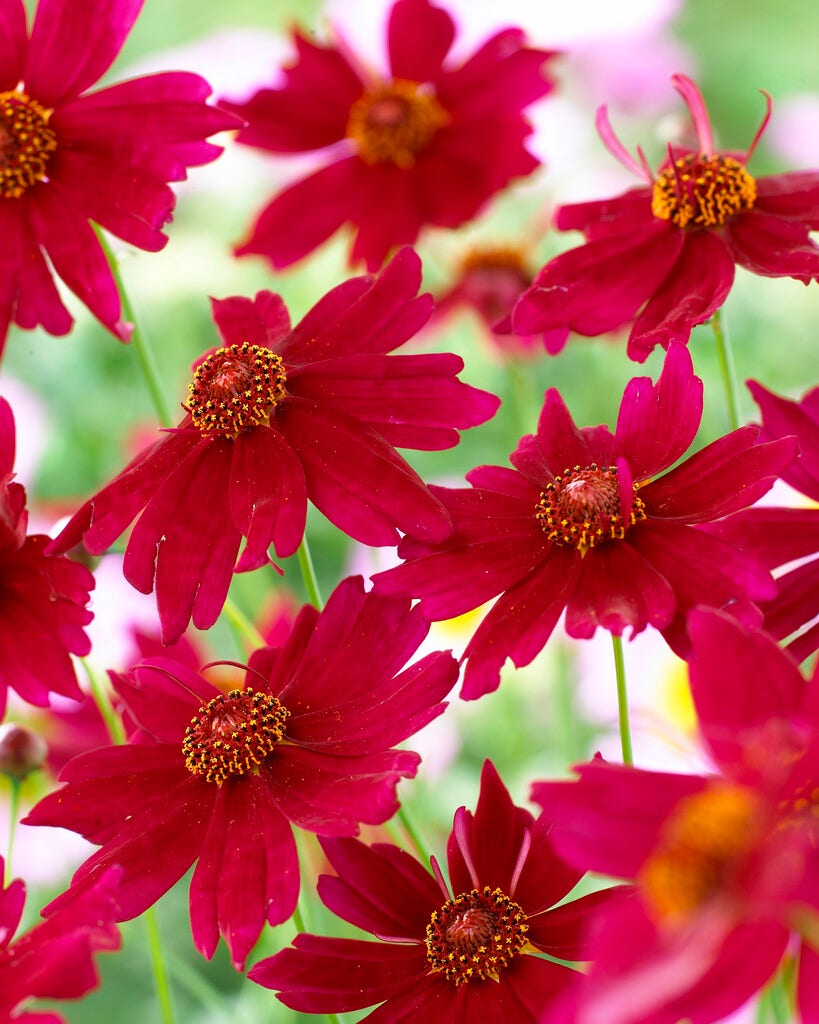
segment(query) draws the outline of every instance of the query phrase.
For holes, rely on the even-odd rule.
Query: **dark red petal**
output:
[[[637,231],[649,224],[655,219],[651,211],[651,190],[644,187],[638,187],[612,198],[565,205],[558,207],[555,213],[555,226],[561,231],[577,230],[582,232],[588,240],[610,234],[615,235],[629,231]]]
[[[241,572],[255,569],[270,562],[268,550],[272,542],[278,556],[283,558],[295,553],[304,535],[307,507],[307,491],[301,463],[279,432],[269,427],[259,426],[240,435],[234,440],[229,493],[231,516],[236,528],[248,539],[234,571]]]
[[[250,343],[279,351],[277,343],[291,330],[289,314],[281,296],[266,290],[258,291],[254,299],[242,297],[230,297],[223,300],[211,299],[212,314],[223,345]]]
[[[13,879],[5,887],[5,880],[0,886],[0,952],[8,946],[18,927],[21,919],[26,897],[25,883],[20,879]],[[5,860],[0,856],[0,868],[5,879]]]
[[[591,638],[598,626],[620,637],[630,626],[632,638],[649,625],[662,630],[672,621],[675,610],[675,596],[665,577],[630,542],[632,535],[630,531],[626,541],[615,541],[594,548],[582,559],[580,573],[574,592],[568,599],[566,615],[566,630],[570,636],[581,639]]]
[[[162,743],[170,743],[181,747],[185,730],[200,708],[221,692],[194,670],[175,661],[160,656],[139,663],[126,675],[110,673],[113,686],[139,727]]]
[[[464,652],[463,658],[467,663],[461,695],[463,699],[474,699],[497,688],[503,663],[510,657],[518,668],[529,664],[545,645],[575,588],[579,573],[581,558],[575,550],[553,547],[545,561],[522,581],[502,595],[486,615]]]
[[[684,343],[688,340],[692,327],[706,321],[723,305],[732,286],[735,274],[733,257],[720,235],[707,231],[685,233],[685,242],[673,267],[664,280],[655,290],[644,308],[637,317],[629,335],[627,350],[629,358],[642,363],[657,344],[667,347],[673,341]]]
[[[324,835],[349,835],[358,833],[358,823],[378,824],[390,818],[397,811],[396,787],[401,778],[414,777],[420,758],[411,751],[389,751],[365,756],[347,757],[325,754],[283,743],[260,771],[281,813],[297,826]]]
[[[665,475],[641,488],[639,492],[650,518],[689,523],[704,523],[737,511],[750,505],[767,492],[781,473],[794,459],[797,453],[796,440],[789,437],[765,444],[755,444],[759,428],[749,425],[716,440],[689,458]]]
[[[220,932],[228,945],[234,967],[241,971],[267,920],[272,925],[280,924],[293,915],[299,895],[299,864],[292,829],[276,808],[260,775],[249,774],[238,779],[229,779],[219,787],[212,815],[190,886],[190,913],[194,943],[201,954],[210,960],[215,951]]]
[[[394,78],[402,78],[417,82],[432,82],[441,74],[441,66],[455,38],[455,24],[446,10],[437,7],[425,0],[398,0],[391,9],[387,29],[387,41],[391,71]]]
[[[564,903],[557,907],[537,916],[529,916],[527,920],[529,928],[527,939],[540,950],[551,956],[568,961],[582,961],[587,959],[587,940],[590,928],[600,910],[622,894],[623,887],[617,887],[601,890]]]
[[[302,461],[309,498],[330,521],[354,539],[375,546],[397,544],[397,529],[414,536],[435,541],[443,540],[452,530],[449,514],[406,461],[371,428],[358,420],[306,400],[292,398],[277,407],[277,426]]]
[[[247,241],[236,248],[236,255],[256,254],[266,256],[278,270],[299,260],[328,239],[351,217],[357,203],[360,186],[358,158],[351,156],[323,168],[279,193],[260,214]]]
[[[798,171],[778,175],[756,178],[757,196],[754,206],[757,210],[783,218],[802,222],[813,230],[819,230],[819,174],[815,171]]]
[[[350,195],[355,201],[349,219],[357,228],[349,262],[354,266],[363,263],[370,272],[378,271],[396,247],[414,245],[425,220],[432,220],[434,216],[423,199],[428,188],[424,181],[438,171],[433,179],[439,187],[440,199],[452,199],[454,192],[445,179],[446,174],[455,177],[459,168],[428,158],[419,162],[409,171],[390,163],[366,165],[359,162],[356,193]],[[459,224],[463,218],[456,215],[450,219]]]
[[[342,51],[334,46],[320,46],[297,32],[294,37],[298,55],[297,60],[283,69],[286,82],[283,88],[261,88],[246,102],[220,101],[221,106],[239,115],[247,124],[237,135],[237,142],[278,153],[299,152],[322,148],[344,138],[351,106],[364,90],[361,79]]]
[[[319,360],[339,355],[338,344],[352,345],[352,351],[360,351],[357,347],[358,342],[354,332],[347,332],[347,336],[341,341],[334,333],[338,323],[352,306],[373,287],[375,278],[369,275],[361,275],[346,280],[323,295],[281,341],[277,342],[275,349],[289,367],[309,364]]]
[[[423,947],[301,934],[296,937],[292,947],[283,950],[274,956],[260,961],[248,973],[248,978],[265,987],[280,990],[279,998],[286,1006],[307,1012],[319,1013],[342,1012],[359,1009],[381,1001],[405,990],[416,992],[429,967]]]
[[[440,908],[446,898],[431,873],[412,856],[395,846],[379,843],[370,847],[357,840],[345,838],[324,839],[320,842],[337,876],[321,875],[317,888],[321,899],[337,916],[379,937],[422,943],[432,912]]]
[[[809,406],[810,392],[799,402],[786,399],[767,390],[755,381],[748,381],[747,385],[762,414],[764,433],[774,438],[792,434],[797,436],[800,447],[800,459],[783,473],[783,477],[789,484],[819,502],[819,416]],[[818,394],[819,389],[813,389]]]
[[[778,589],[777,597],[765,607],[765,628],[775,639],[782,640],[809,623],[814,623],[812,627],[799,635],[786,649],[800,662],[813,652],[819,644],[819,623],[814,621],[819,613],[819,557],[794,569],[777,579]]]
[[[798,965],[797,1004],[802,1022],[819,1018],[819,954],[808,942],[803,940],[800,944]]]
[[[737,263],[754,273],[770,277],[789,276],[806,283],[819,277],[819,247],[811,240],[808,226],[765,213],[760,210],[750,210],[725,224],[725,238]]]
[[[45,107],[57,107],[67,99],[77,96],[100,78],[116,58],[145,0],[85,0],[81,3],[67,3],[63,0],[41,0],[37,8],[24,76],[26,89]]]
[[[9,0],[0,7],[0,91],[14,91],[23,77],[28,39],[26,21],[26,11],[23,0]]]
[[[559,903],[571,892],[582,876],[581,872],[563,860],[556,851],[550,837],[552,822],[541,814],[530,828],[531,844],[514,890],[510,895],[525,909],[530,918]]]
[[[498,983],[487,981],[464,986],[459,1024],[465,1024],[477,1020],[490,1024],[524,1024],[540,1020],[544,1009],[570,984],[576,975],[572,969],[535,956],[523,955],[516,958],[502,972]]]
[[[703,385],[701,379],[694,375],[691,357],[686,346],[672,342],[665,357],[662,371],[655,386],[648,377],[633,378],[626,386],[621,403],[615,433],[614,449],[627,460],[635,482],[652,476],[676,462],[693,442],[701,421]]]
[[[767,568],[772,569],[790,561],[816,554],[819,535],[819,508],[786,508],[759,506],[740,511],[714,523],[702,524],[701,529],[749,553]]]

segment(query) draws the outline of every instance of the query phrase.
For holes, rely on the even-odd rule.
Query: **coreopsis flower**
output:
[[[761,603],[766,630],[780,640],[792,637],[787,647],[800,662],[819,648],[819,533],[819,507],[796,508],[763,506],[739,512],[710,528],[716,534],[734,544],[755,552],[764,559],[767,567],[774,568],[799,560],[799,564],[777,577],[778,591],[773,599]],[[797,402],[774,394],[752,380],[748,386],[762,413],[763,436],[775,438],[790,434],[796,436],[800,449],[800,459],[781,474],[783,480],[815,502],[819,502],[819,387],[813,388]]]
[[[24,1024],[62,1024],[63,1018],[56,1013],[26,1009],[29,999],[78,999],[100,983],[93,957],[94,952],[117,950],[120,946],[119,932],[115,924],[117,871],[112,868],[72,906],[56,914],[12,940],[20,922],[25,902],[25,884],[17,878],[6,887],[2,886],[4,860],[0,856],[0,1021]]]
[[[634,897],[602,910],[589,935],[590,973],[571,995],[573,1011],[569,1019],[575,1024],[672,1024],[684,1018],[704,1024],[724,1018],[766,984],[799,932],[809,939],[800,948],[797,996],[804,1024],[816,1019],[819,1012],[819,959],[813,947],[819,896],[816,885],[817,799],[816,777],[819,764],[818,671],[806,681],[793,660],[765,632],[749,630],[725,613],[698,609],[688,619],[691,636],[690,678],[702,736],[718,771],[709,775],[673,775],[596,761],[577,767],[578,781],[535,783],[532,797],[555,822],[552,838],[556,848],[573,866],[637,882]]]
[[[102,847],[75,873],[71,888],[52,905],[58,907],[82,895],[112,863],[124,869],[118,898],[122,920],[138,916],[196,864],[190,887],[191,926],[196,949],[210,959],[222,934],[240,970],[266,922],[277,924],[292,916],[300,890],[299,868],[292,826],[326,835],[356,835],[359,822],[379,824],[397,810],[397,781],[414,775],[420,759],[413,751],[392,749],[444,710],[443,699],[457,680],[457,665],[449,653],[435,652],[404,668],[428,633],[428,624],[408,601],[365,594],[361,578],[348,578],[335,589],[322,613],[310,606],[303,607],[289,637],[280,648],[263,648],[252,656],[244,685],[226,693],[192,670],[166,659],[147,659],[125,675],[112,673],[113,686],[137,726],[128,745],[103,748],[74,759],[61,774],[62,787],[39,802],[25,820],[26,824],[55,825],[74,830]]]
[[[470,700],[496,688],[507,656],[519,667],[529,664],[545,644],[565,608],[567,633],[579,639],[591,637],[599,626],[619,636],[630,626],[633,636],[650,625],[661,631],[676,654],[686,651],[685,615],[697,603],[718,607],[736,601],[738,613],[752,612],[742,603],[772,597],[777,589],[768,572],[754,557],[696,528],[749,504],[768,490],[779,472],[795,458],[793,438],[757,444],[758,428],[749,425],[722,437],[660,476],[685,453],[697,433],[702,411],[702,386],[685,345],[670,345],[657,385],[645,377],[631,379],[624,393],[614,434],[605,426],[577,428],[557,389],[548,389],[535,435],[524,436],[510,458],[515,469],[482,465],[466,475],[473,489],[431,488],[453,516],[454,534],[437,545],[405,537],[397,550],[406,563],[373,577],[377,590],[420,597],[422,612],[433,620],[452,618],[497,597],[463,652],[467,663],[462,696]]]
[[[103,553],[142,509],[128,543],[122,570],[137,591],[156,592],[164,642],[177,640],[191,619],[200,630],[210,628],[221,611],[233,572],[250,571],[268,562],[271,543],[280,558],[293,554],[303,538],[308,497],[338,528],[367,545],[397,544],[398,531],[439,541],[452,530],[448,513],[392,445],[436,451],[457,444],[459,428],[483,422],[497,410],[498,398],[457,380],[463,361],[453,354],[387,355],[414,334],[431,313],[430,296],[415,296],[420,283],[420,259],[405,249],[376,278],[356,277],[330,291],[292,330],[281,298],[263,291],[253,300],[235,297],[213,302],[213,316],[224,344],[197,363],[182,422],[140,455],[77,512],[55,542],[54,550],[68,550],[82,539],[90,552]],[[247,543],[236,561],[242,536]]]
[[[168,241],[161,229],[170,218],[176,200],[167,182],[185,180],[187,167],[211,162],[222,150],[205,141],[210,135],[239,125],[234,116],[204,103],[212,89],[199,75],[177,72],[149,75],[92,92],[85,92],[105,73],[123,44],[145,0],[112,0],[106,3],[89,3],[85,0],[40,0],[29,38],[24,0],[4,0],[2,49],[0,53],[0,235],[3,239],[2,284],[0,291],[0,351],[12,321],[24,329],[41,325],[53,335],[68,333],[73,322],[57,291],[52,270],[106,328],[122,340],[129,340],[132,325],[122,322],[120,297],[106,258],[90,223],[94,222],[129,244],[150,252],[160,250]]]
[[[319,878],[319,895],[333,913],[374,935],[379,941],[297,935],[294,946],[256,964],[247,977],[263,986],[280,990],[278,998],[289,1007],[312,1013],[342,1012],[382,1004],[363,1020],[389,1024],[410,1020],[434,1020],[450,1024],[476,1020],[501,1020],[515,1024],[537,1021],[539,1010],[572,980],[573,970],[532,953],[573,961],[581,957],[581,939],[586,920],[611,898],[608,892],[595,893],[557,906],[582,876],[557,858],[549,838],[550,822],[515,805],[490,761],[485,763],[475,815],[461,807],[456,813],[447,846],[449,888],[435,859],[431,858],[434,874],[402,849],[389,844],[368,845],[349,839],[322,840],[322,846],[336,874]]]
[[[86,655],[91,647],[84,628],[93,618],[87,606],[95,578],[86,567],[64,556],[45,553],[51,539],[45,534],[27,535],[28,517],[25,488],[13,479],[16,434],[13,413],[8,403],[0,397],[0,653],[0,720],[4,716],[9,686],[32,705],[47,706],[51,692],[79,700],[81,696],[70,654]]]
[[[629,358],[642,363],[657,344],[667,347],[672,340],[686,342],[694,325],[704,322],[722,306],[731,288],[737,265],[765,277],[791,277],[806,283],[819,278],[819,249],[809,235],[819,227],[819,171],[795,172],[754,179],[746,167],[770,117],[770,97],[766,117],[745,154],[716,150],[706,106],[695,84],[684,75],[674,75],[671,81],[689,108],[697,136],[697,149],[668,145],[668,159],[653,173],[640,149],[637,158],[630,155],[611,130],[604,106],[598,111],[597,126],[603,141],[612,154],[646,183],[614,198],[564,206],[557,211],[556,224],[560,230],[580,230],[587,243],[549,260],[518,304],[512,317],[515,330],[526,335],[568,327],[582,335],[594,336],[631,324],[627,350]]]
[[[311,152],[333,146],[331,159],[317,171],[278,194],[261,213],[248,240],[237,249],[237,254],[262,254],[279,269],[300,260],[347,223],[357,231],[349,260],[377,270],[393,247],[414,243],[424,225],[454,228],[475,216],[489,199],[515,178],[530,174],[539,164],[523,145],[532,128],[521,111],[553,88],[542,67],[554,53],[525,47],[523,31],[509,27],[495,34],[462,64],[446,60],[455,37],[455,24],[447,11],[425,0],[396,0],[390,11],[386,30],[389,70],[385,75],[371,70],[340,42],[324,46],[296,33],[297,61],[286,69],[283,87],[259,89],[246,103],[222,102],[248,122],[236,138],[239,143],[278,153]]]

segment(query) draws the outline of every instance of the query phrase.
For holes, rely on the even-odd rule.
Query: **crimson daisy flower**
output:
[[[113,276],[89,220],[139,249],[156,252],[168,242],[161,228],[170,219],[175,200],[167,182],[185,180],[187,167],[211,162],[222,150],[204,141],[210,134],[239,125],[234,116],[205,104],[211,88],[199,75],[177,72],[149,75],[90,93],[85,92],[104,74],[122,47],[144,0],[40,0],[29,38],[24,0],[4,0],[0,49],[0,236],[3,240],[0,282],[0,351],[12,321],[24,329],[41,325],[53,335],[68,333],[73,320],[59,297],[51,269],[107,329],[126,342],[133,326],[121,321],[121,303]]]
[[[322,46],[296,34],[297,61],[287,69],[284,87],[259,89],[246,103],[221,102],[248,122],[236,139],[239,143],[278,153],[311,152],[333,146],[331,162],[279,194],[261,213],[248,240],[237,249],[237,254],[262,254],[279,269],[300,260],[348,222],[357,230],[350,263],[366,262],[368,269],[377,270],[393,247],[414,242],[425,224],[453,229],[476,215],[488,199],[516,177],[530,174],[539,164],[523,145],[532,128],[521,111],[553,89],[541,66],[554,53],[525,47],[523,32],[512,27],[498,32],[460,65],[445,62],[455,37],[455,24],[447,11],[425,0],[396,0],[390,11],[387,29],[389,73],[384,77],[370,70],[341,43]]]
[[[763,495],[796,454],[793,437],[757,445],[758,428],[749,425],[724,436],[659,477],[684,454],[696,435],[702,413],[702,386],[685,345],[670,345],[657,385],[645,377],[632,379],[624,392],[614,435],[604,425],[577,429],[557,389],[547,391],[536,434],[525,436],[510,457],[515,469],[482,465],[466,475],[474,489],[431,488],[453,516],[454,533],[438,545],[405,537],[397,550],[406,563],[373,577],[377,591],[420,597],[422,612],[435,621],[460,615],[498,596],[463,653],[467,663],[462,696],[469,700],[496,688],[507,656],[519,667],[529,664],[545,644],[565,608],[567,633],[579,639],[590,638],[599,626],[619,636],[630,626],[633,636],[649,625],[659,630],[677,653],[686,651],[685,616],[695,603],[712,605],[773,597],[776,586],[766,569],[753,557],[696,527],[744,507]]]
[[[597,126],[604,143],[613,155],[647,184],[610,199],[563,206],[555,215],[558,229],[582,231],[588,242],[547,262],[519,302],[513,316],[514,330],[525,335],[568,327],[585,336],[598,335],[631,323],[627,350],[629,358],[642,363],[657,344],[667,347],[672,340],[686,342],[694,325],[704,322],[722,306],[732,286],[736,264],[756,274],[771,277],[789,276],[806,283],[819,277],[819,250],[809,233],[819,228],[819,171],[794,172],[755,179],[745,168],[770,116],[770,97],[766,117],[745,154],[715,151],[708,113],[696,85],[684,75],[674,75],[671,82],[689,107],[697,136],[698,150],[669,145],[668,160],[653,174],[641,150],[635,160],[614,135],[603,106],[598,113]]]
[[[435,858],[431,858],[434,874],[397,846],[342,839],[322,840],[322,846],[336,874],[319,878],[319,895],[333,913],[376,936],[380,942],[298,935],[292,947],[254,965],[247,977],[263,986],[281,990],[277,997],[290,1008],[313,1013],[343,1012],[382,1003],[364,1020],[386,1024],[409,1020],[433,1020],[454,1024],[488,1020],[519,1024],[537,1021],[539,1010],[570,982],[574,971],[537,953],[572,962],[582,958],[582,937],[586,920],[612,897],[611,891],[595,893],[556,907],[582,877],[554,854],[549,835],[551,823],[515,805],[490,761],[482,770],[480,795],[474,815],[462,806],[457,812],[446,848],[452,896]]]
[[[0,397],[0,653],[0,721],[4,716],[9,686],[32,705],[47,706],[52,692],[78,700],[82,698],[70,654],[85,655],[90,651],[90,641],[83,629],[93,617],[87,606],[95,578],[86,567],[63,556],[45,553],[51,539],[45,534],[27,535],[28,514],[25,487],[13,481],[16,433],[12,410],[6,401]]]
[[[464,362],[454,354],[387,355],[417,331],[431,313],[431,297],[416,295],[421,275],[420,259],[409,248],[399,253],[377,278],[358,277],[331,290],[292,330],[281,298],[261,291],[254,300],[236,297],[213,302],[213,314],[224,345],[199,360],[182,422],[139,456],[78,511],[54,543],[53,551],[68,551],[82,539],[90,553],[103,553],[142,509],[124,555],[124,576],[142,593],[156,592],[164,642],[176,641],[191,619],[200,630],[211,627],[221,611],[233,572],[250,571],[268,562],[271,543],[280,558],[293,554],[303,538],[308,497],[340,530],[367,545],[397,544],[398,531],[439,541],[452,530],[448,513],[393,446],[439,451],[458,443],[457,429],[490,419],[500,403],[495,396],[463,384],[456,377]],[[243,535],[247,544],[236,562]]]
[[[25,884],[17,878],[4,888],[0,882],[0,1021],[36,1024],[62,1024],[63,1018],[55,1013],[39,1011],[30,1013],[24,1008],[30,998],[77,999],[100,983],[93,959],[94,952],[117,950],[120,946],[119,932],[115,924],[115,894],[119,872],[112,868],[73,905],[12,940],[20,922],[25,902]],[[0,856],[0,880],[4,877],[4,860]]]
[[[111,673],[114,687],[137,726],[128,745],[103,748],[75,758],[61,773],[62,786],[37,804],[24,823],[73,829],[101,847],[75,874],[71,888],[50,907],[59,907],[85,892],[109,865],[121,865],[120,920],[136,917],[149,907],[197,861],[190,887],[191,926],[196,949],[210,959],[222,933],[239,970],[267,921],[276,925],[293,915],[299,892],[299,868],[292,825],[324,835],[357,835],[359,821],[377,825],[397,810],[397,781],[415,774],[420,758],[414,751],[392,749],[444,710],[443,699],[457,680],[457,666],[450,654],[438,651],[403,669],[428,632],[429,625],[408,601],[365,594],[361,578],[348,578],[335,589],[322,613],[310,606],[303,607],[286,642],[279,648],[263,648],[252,657],[244,687],[226,693],[180,663],[161,659],[145,660],[125,675]]]
[[[635,897],[603,910],[590,936],[591,972],[572,995],[574,1024],[674,1024],[684,1018],[707,1024],[727,1016],[760,989],[775,971],[796,933],[814,934],[819,898],[815,849],[819,834],[816,780],[819,769],[819,671],[806,681],[793,660],[764,631],[750,631],[725,613],[699,609],[690,614],[690,680],[702,736],[720,774],[698,776],[667,774],[594,761],[579,767],[577,782],[536,782],[531,796],[555,822],[552,838],[557,850],[574,866],[637,882]],[[808,941],[799,950],[798,1001],[805,1024],[819,1016],[819,955]]]
[[[819,508],[758,507],[739,512],[710,528],[716,534],[732,543],[755,552],[764,558],[769,569],[799,560],[799,564],[777,578],[778,592],[773,599],[761,603],[766,630],[780,640],[792,637],[787,648],[801,662],[819,648],[819,530]],[[752,380],[748,386],[762,413],[763,436],[775,438],[790,434],[797,436],[801,459],[782,473],[783,480],[815,502],[819,502],[819,387],[811,389],[798,403],[774,394]]]

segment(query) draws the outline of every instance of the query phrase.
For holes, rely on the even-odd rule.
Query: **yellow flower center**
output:
[[[614,466],[602,468],[593,463],[587,467],[575,466],[573,470],[567,469],[542,491],[536,508],[535,516],[548,539],[561,546],[573,546],[583,554],[600,543],[623,538],[628,527],[646,518],[643,501],[632,492],[632,504],[626,516],[623,512],[617,470]]]
[[[525,947],[528,928],[522,908],[499,889],[486,886],[462,894],[445,903],[441,909],[433,912],[426,930],[427,958],[433,971],[441,971],[448,980],[460,985],[474,979],[497,980],[500,972]]]
[[[753,793],[743,787],[728,783],[715,783],[701,792],[682,799],[661,830],[658,846],[643,866],[638,879],[650,905],[659,919],[677,921],[683,919],[717,892],[739,866],[758,836],[758,802]]]
[[[355,143],[359,157],[368,164],[392,163],[401,168],[408,168],[413,165],[418,154],[426,148],[439,128],[448,122],[449,116],[433,94],[418,83],[402,79],[397,79],[389,83],[378,85],[366,90],[351,108],[345,135]]]
[[[656,218],[672,221],[679,228],[698,227],[712,228],[721,225],[738,212],[751,209],[756,199],[756,182],[741,163],[732,157],[712,156],[692,153],[676,161],[660,173],[653,185],[652,212]]]
[[[285,722],[290,712],[273,696],[256,692],[249,688],[218,695],[202,707],[186,729],[182,746],[186,766],[192,774],[204,776],[207,782],[223,783],[229,776],[243,775],[254,770],[275,748],[283,738]]]
[[[281,357],[264,347],[245,342],[220,348],[206,358],[196,369],[193,382],[189,386],[187,406],[195,426],[205,435],[215,434],[233,438],[243,431],[262,424],[269,424],[271,410],[285,394],[286,377]]]
[[[57,135],[47,126],[52,111],[43,107],[24,93],[17,91],[0,92],[0,198],[18,198],[30,187],[45,178],[50,155],[57,149]]]

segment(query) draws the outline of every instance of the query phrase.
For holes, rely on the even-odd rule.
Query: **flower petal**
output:
[[[28,42],[26,19],[26,11],[23,0],[9,0],[0,7],[0,91],[11,91],[16,89],[18,83],[22,80]]]
[[[249,343],[278,350],[277,344],[290,330],[290,320],[288,311],[281,296],[266,290],[258,292],[253,300],[242,297],[230,297],[223,300],[211,299],[212,314],[223,345]]]
[[[819,247],[811,240],[808,226],[765,213],[760,210],[751,210],[725,224],[725,238],[737,263],[756,274],[773,277],[790,276],[807,284],[813,279],[819,278]]]
[[[391,9],[387,29],[387,40],[391,71],[394,78],[401,78],[420,83],[435,81],[441,73],[443,62],[455,38],[455,24],[446,10],[433,5],[426,0],[398,0]]]

